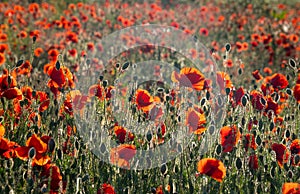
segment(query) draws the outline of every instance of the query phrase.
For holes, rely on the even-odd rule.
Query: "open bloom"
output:
[[[34,134],[27,140],[26,145],[27,146],[22,146],[15,149],[15,150],[17,157],[23,160],[25,160],[29,158],[29,150],[32,148],[36,149],[35,150],[35,155],[33,158],[33,164],[38,164],[36,165],[42,166],[48,163],[49,160],[50,162],[50,157],[47,155],[48,145],[49,136],[44,136],[41,138],[40,138],[36,136],[38,135]]]
[[[223,152],[230,152],[234,149],[233,148],[238,142],[240,138],[240,133],[236,126],[234,125],[232,126],[228,126],[222,127],[220,132],[221,138],[221,144],[223,148]]]
[[[181,69],[179,73],[178,74],[175,70],[172,74],[172,76],[171,78],[173,82],[179,82],[179,84],[182,88],[182,86],[192,88],[199,91],[202,90],[203,90],[204,86],[205,78],[204,76],[198,69],[189,67],[185,67]]]
[[[114,188],[109,184],[105,183],[103,184],[102,184],[101,188],[98,189],[97,194],[115,194]]]
[[[300,192],[300,184],[298,183],[284,183],[282,189],[282,194],[299,194]]]
[[[110,162],[115,165],[119,167],[128,168],[130,167],[130,161],[134,156],[136,153],[136,148],[134,145],[126,144],[122,144],[117,147],[111,149],[110,154]]]
[[[276,154],[276,159],[278,163],[278,165],[282,168],[284,163],[286,163],[288,158],[289,154],[288,150],[287,150],[285,145],[276,143],[273,143],[272,148],[272,150],[274,150]]]
[[[206,123],[206,119],[204,113],[199,109],[190,108],[187,112],[186,124],[189,128],[190,133],[191,132],[194,132],[195,134],[199,134],[203,133],[206,129],[205,125]]]
[[[224,177],[226,176],[226,169],[224,165],[221,161],[214,158],[207,158],[200,160],[197,165],[197,169],[201,174],[205,174],[211,177],[217,181],[220,182],[222,182]]]

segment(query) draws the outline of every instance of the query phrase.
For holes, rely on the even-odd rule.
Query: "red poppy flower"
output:
[[[282,189],[282,194],[300,194],[300,184],[298,183],[284,183]]]
[[[7,98],[9,100],[16,99],[21,100],[23,98],[22,93],[22,91],[16,87],[12,88],[10,88],[2,92],[0,96],[3,97]]]
[[[25,160],[29,157],[28,154],[30,149],[33,148],[35,149],[36,153],[36,154],[33,160],[33,164],[38,164],[36,165],[42,166],[46,164],[50,159],[50,157],[46,155],[48,147],[47,143],[43,142],[41,138],[40,138],[36,136],[38,135],[34,134],[27,140],[26,145],[26,146],[19,147],[15,149],[17,157],[23,160]]]
[[[298,103],[300,103],[300,84],[296,84],[293,91],[293,94]]]
[[[173,82],[179,82],[179,84],[180,86],[189,87],[199,91],[202,90],[203,90],[204,86],[205,77],[204,76],[198,69],[189,67],[185,67],[181,69],[179,74],[175,71],[172,73],[172,77],[171,78]]]
[[[120,143],[124,143],[127,140],[132,141],[134,138],[134,134],[130,133],[132,132],[127,132],[127,131],[124,127],[120,126],[115,126],[113,129],[115,134],[117,137]]]
[[[144,111],[144,112],[148,112],[151,108],[151,106],[154,100],[152,96],[151,96],[147,90],[139,89],[136,91],[135,100],[135,101],[137,105],[138,109],[140,109]]]
[[[59,56],[59,51],[55,49],[52,49],[48,51],[48,57],[50,61],[56,62],[57,60],[58,54]]]
[[[76,49],[72,49],[67,52],[71,55],[69,56],[76,57],[77,55],[77,50]]]
[[[163,186],[161,185],[157,187],[155,193],[156,194],[164,194],[163,190]]]
[[[50,181],[50,193],[59,191],[60,185],[61,180],[62,182],[62,177],[60,173],[60,169],[54,164],[53,164],[48,163],[43,166],[42,171],[40,175],[41,179],[43,180],[43,184],[49,185],[48,184]]]
[[[264,110],[262,109],[267,105],[262,104],[263,99],[264,99],[263,95],[259,92],[255,90],[251,91],[250,95],[252,99],[251,102],[253,107],[256,109],[260,111],[260,110]]]
[[[236,126],[234,125],[232,126],[228,126],[222,127],[220,131],[221,139],[221,144],[223,148],[223,152],[230,152],[234,149],[233,148],[238,142],[240,138],[240,133]]]
[[[286,163],[287,161],[287,157],[288,159],[289,154],[288,150],[287,150],[285,145],[281,144],[275,143],[273,144],[272,145],[272,150],[274,150],[276,154],[276,158],[278,163],[281,168],[283,167],[283,163]]]
[[[6,60],[5,55],[2,53],[0,53],[0,65],[4,64]]]
[[[199,33],[199,34],[204,36],[208,36],[209,32],[207,28],[200,28]]]
[[[114,188],[109,184],[105,183],[103,184],[102,184],[101,188],[98,189],[97,194],[115,194]]]
[[[272,76],[267,78],[267,80],[275,89],[279,88],[277,89],[283,89],[287,87],[288,86],[288,82],[285,75],[278,73],[277,73]]]
[[[221,183],[226,175],[226,169],[224,165],[221,161],[214,158],[206,158],[201,160],[200,160],[197,165],[197,170],[202,174],[206,174],[206,175],[211,177],[217,181]]]
[[[246,134],[244,135],[243,144],[245,149],[247,152],[249,148],[251,148],[255,150],[257,147],[255,140],[255,136],[252,134]]]
[[[259,70],[256,70],[252,72],[252,76],[258,81],[259,81],[263,78],[259,72]]]
[[[300,166],[300,161],[296,164],[294,160],[294,158],[297,154],[298,155],[300,156],[300,139],[297,139],[293,140],[290,146],[291,157],[292,165]]]
[[[205,125],[206,123],[206,119],[204,114],[202,110],[202,112],[199,110],[198,112],[197,110],[193,108],[189,108],[187,112],[186,124],[189,128],[189,132],[191,133],[192,132],[196,134],[202,134],[206,129]]]
[[[241,104],[241,100],[245,93],[243,88],[241,87],[235,91],[234,96],[235,102],[237,105]]]
[[[133,158],[136,153],[136,148],[134,145],[126,144],[122,144],[117,147],[111,149],[110,152],[110,162],[115,165],[119,167],[128,168],[130,167],[130,165],[129,161]]]
[[[250,155],[249,160],[249,168],[254,170],[258,169],[259,165],[258,164],[258,159],[256,155],[255,154],[251,154],[253,155]]]
[[[0,155],[8,159],[8,158],[12,158],[16,157],[15,151],[15,147],[16,148],[20,146],[16,143],[8,140],[2,137],[0,137]]]
[[[94,96],[98,97],[99,100],[104,100],[104,97],[105,95],[103,86],[102,86],[98,84],[94,84],[96,85],[92,85],[89,89],[89,97],[93,97]]]

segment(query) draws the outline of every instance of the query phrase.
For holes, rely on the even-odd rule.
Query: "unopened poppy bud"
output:
[[[36,151],[34,147],[31,147],[28,152],[28,156],[31,160],[32,159],[36,156]]]
[[[51,138],[48,143],[48,150],[49,152],[53,152],[55,148],[55,141]]]

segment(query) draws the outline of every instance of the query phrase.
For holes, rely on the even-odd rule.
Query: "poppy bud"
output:
[[[22,60],[20,60],[17,62],[16,67],[18,67],[22,65],[24,61],[25,60],[20,59]]]
[[[228,42],[225,46],[226,52],[230,52],[231,48],[231,46]]]
[[[31,147],[28,152],[28,156],[31,160],[32,159],[36,156],[36,151],[34,147]]]
[[[289,59],[289,64],[294,70],[296,67],[296,63],[294,59]]]
[[[226,88],[225,91],[226,91],[226,95],[229,95],[230,93],[230,88]]]
[[[49,152],[53,152],[55,148],[55,141],[51,138],[48,143],[48,150]]]
[[[166,164],[163,164],[161,167],[160,172],[161,170],[162,175],[165,175],[167,173],[168,169]]]
[[[107,151],[106,147],[104,143],[101,143],[100,147],[100,151],[102,154],[106,152]]]
[[[86,60],[86,65],[89,66],[91,62],[91,60],[89,59]]]
[[[108,85],[108,81],[106,80],[105,79],[102,83],[103,87],[106,87]]]
[[[146,135],[146,138],[149,143],[151,141],[153,136],[152,135],[151,131],[148,131]]]
[[[235,165],[237,169],[241,169],[242,168],[242,164],[243,164],[241,159],[238,157],[235,162]]]
[[[259,146],[261,145],[262,141],[259,135],[257,135],[255,141]]]
[[[56,70],[60,70],[60,68],[61,66],[59,61],[57,61],[55,65]]]
[[[129,67],[130,63],[131,62],[125,62],[122,66],[122,70],[124,71],[125,70]]]
[[[33,41],[35,44],[37,37],[36,36],[33,36]]]

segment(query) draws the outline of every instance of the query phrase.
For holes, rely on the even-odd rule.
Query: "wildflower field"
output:
[[[290,0],[285,4],[273,0],[235,1],[204,0],[184,1],[161,0],[155,1],[58,1],[36,2],[12,0],[0,2],[0,193],[158,193],[269,193],[300,194],[300,2]]]

